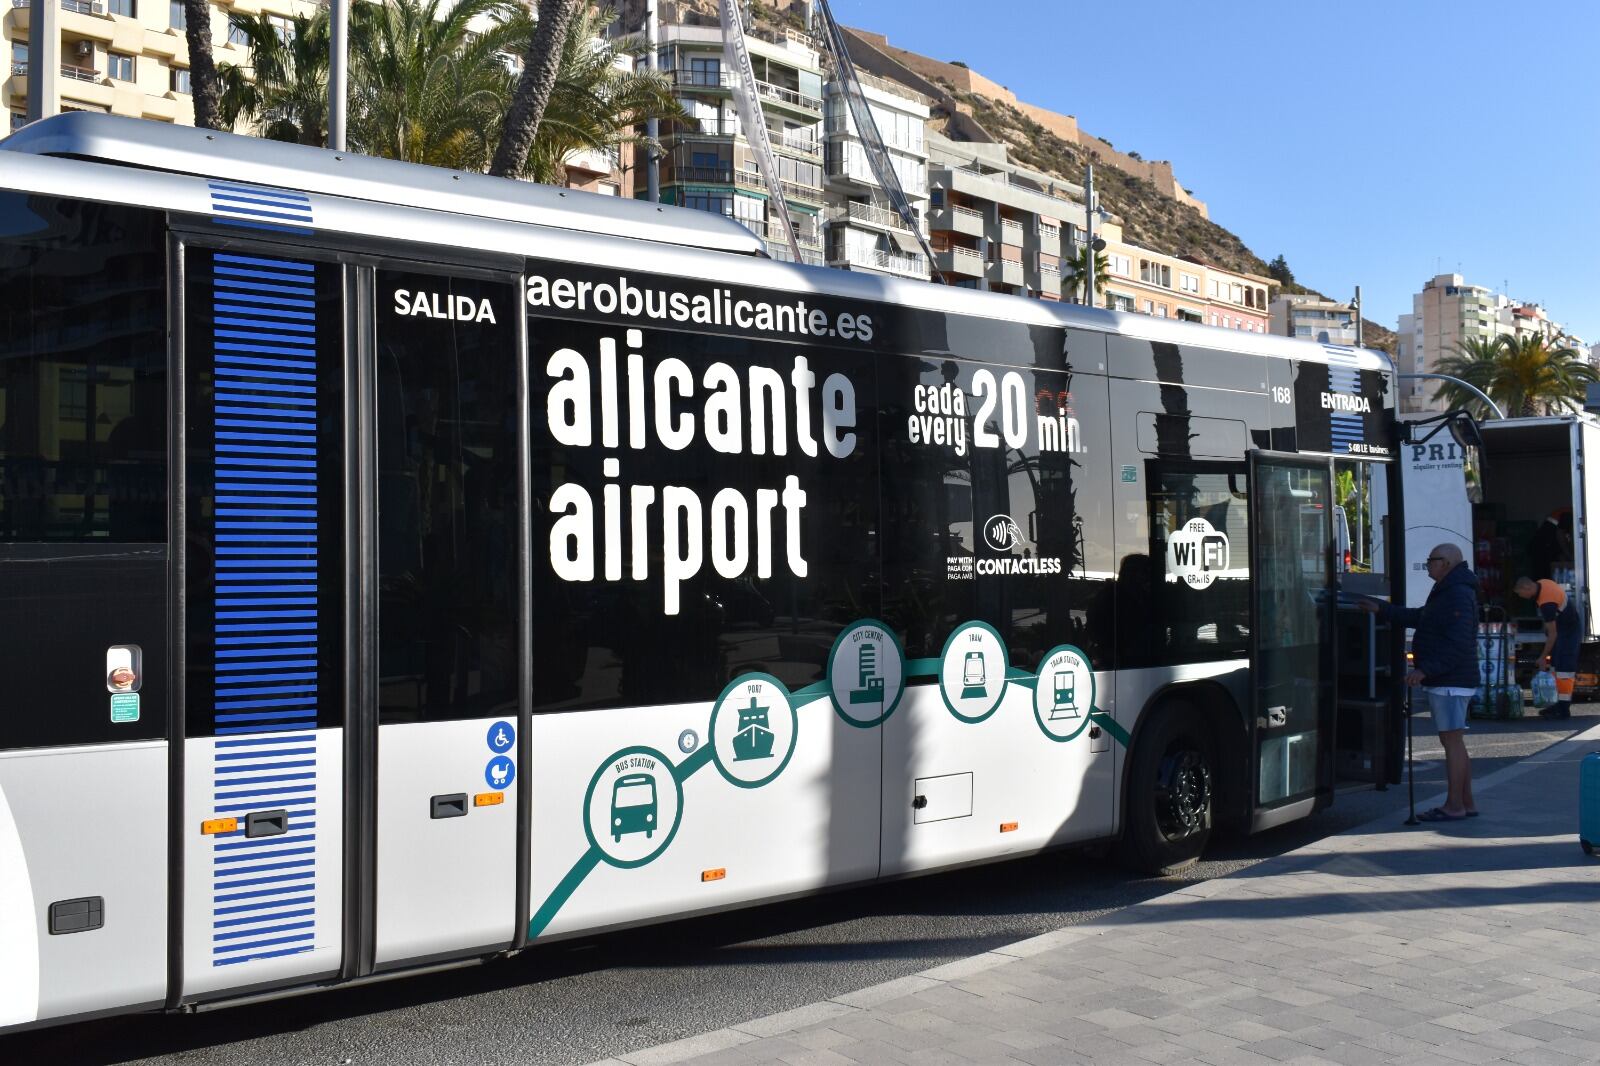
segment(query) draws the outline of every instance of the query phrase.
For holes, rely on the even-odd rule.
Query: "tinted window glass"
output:
[[[237,246],[222,252],[190,247],[185,254],[186,489],[187,731],[192,737],[338,726],[343,723],[344,647],[344,328],[341,266]]]
[[[160,542],[166,540],[166,416],[165,261],[160,214],[98,204],[0,193],[0,541]]]
[[[833,640],[849,621],[880,616],[875,372],[872,355],[763,341],[535,318],[529,320],[532,371],[534,707],[542,711],[714,700],[733,676],[767,671],[795,690],[821,679]]]
[[[508,284],[435,275],[379,271],[377,338],[380,719],[383,723],[473,717],[514,712],[518,691],[517,405],[516,291]]]

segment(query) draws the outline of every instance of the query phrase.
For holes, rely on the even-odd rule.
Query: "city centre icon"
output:
[[[939,662],[939,688],[946,707],[961,721],[975,723],[988,718],[1000,706],[1007,686],[1006,675],[1010,656],[998,632],[986,622],[970,621],[957,627],[946,640]]]
[[[831,698],[837,713],[849,724],[867,728],[886,719],[897,707],[903,694],[905,670],[904,652],[895,633],[881,622],[869,619],[857,622],[846,629],[835,641],[828,660],[827,677]]]
[[[787,765],[794,752],[798,736],[797,714],[786,686],[773,675],[753,671],[738,677],[725,688],[714,705],[708,730],[712,758],[723,777],[738,787],[757,788],[775,779]]]
[[[1215,529],[1205,517],[1193,517],[1170,535],[1167,544],[1167,571],[1177,580],[1194,589],[1207,589],[1230,565],[1230,544],[1226,534]]]

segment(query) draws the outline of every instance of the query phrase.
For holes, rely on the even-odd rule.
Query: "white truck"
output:
[[[1477,540],[1474,560],[1490,596],[1505,604],[1511,617],[1524,619],[1519,639],[1528,659],[1543,639],[1541,627],[1526,621],[1534,616],[1533,606],[1511,594],[1511,585],[1529,563],[1529,540],[1542,522],[1569,509],[1571,516],[1571,559],[1558,562],[1555,577],[1575,598],[1584,634],[1578,681],[1579,691],[1600,689],[1600,616],[1590,586],[1600,572],[1600,528],[1591,528],[1591,517],[1600,522],[1600,419],[1586,413],[1486,421],[1481,423],[1481,506],[1478,511]],[[1407,525],[1412,524],[1411,501],[1407,498]]]

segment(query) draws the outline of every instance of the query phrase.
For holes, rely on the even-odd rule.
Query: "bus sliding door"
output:
[[[519,446],[522,425],[519,286],[512,278],[379,267],[376,273],[372,412],[375,441],[377,786],[373,964],[378,968],[506,948],[516,941],[519,897],[517,855],[522,719],[523,580]]]
[[[183,848],[182,997],[193,999],[332,976],[343,963],[346,659],[345,267],[301,251],[242,242],[191,243],[183,250],[184,512],[179,561],[185,679],[183,805],[178,821]]]
[[[1253,827],[1259,829],[1303,815],[1332,801],[1335,703],[1336,699],[1336,586],[1331,460],[1253,452],[1250,457],[1252,518],[1251,563],[1253,590],[1251,637],[1256,771]]]

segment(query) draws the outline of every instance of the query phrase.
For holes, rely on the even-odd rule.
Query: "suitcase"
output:
[[[1600,846],[1600,752],[1594,752],[1584,757],[1580,764],[1579,829],[1580,844],[1586,854],[1593,855],[1596,848]]]

